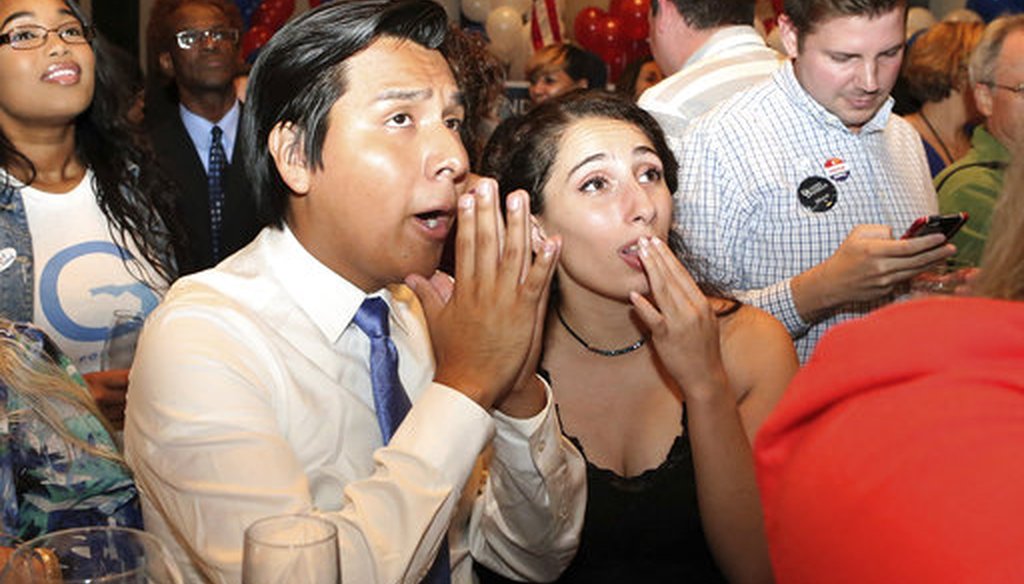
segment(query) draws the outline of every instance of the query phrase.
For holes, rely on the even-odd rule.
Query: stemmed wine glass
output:
[[[242,584],[341,584],[338,538],[336,525],[326,520],[308,515],[280,515],[257,520],[245,531],[242,576]]]
[[[104,526],[68,529],[52,532],[23,543],[17,547],[0,576],[0,584],[183,584],[181,573],[165,547],[155,536],[139,530],[114,526]]]

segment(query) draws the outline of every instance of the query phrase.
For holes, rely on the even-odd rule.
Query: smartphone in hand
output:
[[[928,235],[934,233],[940,233],[944,234],[947,240],[951,239],[967,221],[970,216],[965,212],[960,212],[942,215],[935,215],[920,217],[914,221],[900,239],[906,239]]]

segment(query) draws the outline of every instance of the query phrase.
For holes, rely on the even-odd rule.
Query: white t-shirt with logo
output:
[[[127,241],[128,253],[112,238],[107,219],[100,209],[92,187],[93,173],[88,170],[82,181],[70,192],[59,194],[43,192],[31,187],[21,189],[31,235],[35,274],[34,323],[45,331],[72,360],[82,373],[100,371],[101,354],[115,311],[124,310],[148,314],[159,302],[167,285],[144,260],[124,262],[123,257],[140,258],[133,243]]]

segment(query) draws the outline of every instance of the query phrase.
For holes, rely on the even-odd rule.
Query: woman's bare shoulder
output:
[[[795,371],[798,363],[792,339],[783,325],[774,317],[766,311],[750,305],[742,304],[736,310],[720,319],[720,339],[724,362],[731,376],[743,377],[752,381],[770,371],[776,374],[788,374]]]

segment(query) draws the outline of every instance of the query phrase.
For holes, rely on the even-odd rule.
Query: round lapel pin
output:
[[[838,182],[844,182],[850,175],[849,167],[847,165],[842,159],[834,157],[827,160],[824,164],[824,169],[829,178]]]
[[[835,185],[826,178],[818,176],[812,176],[803,180],[796,191],[801,205],[817,213],[827,211],[833,207],[837,200],[838,193]]]

